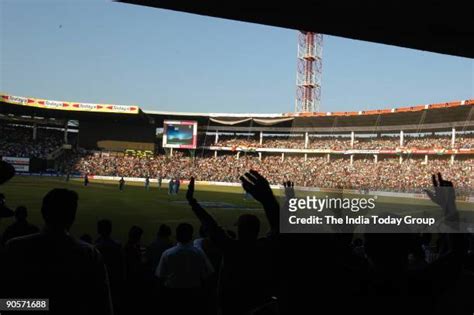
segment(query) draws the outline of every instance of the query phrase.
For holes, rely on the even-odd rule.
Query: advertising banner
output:
[[[74,102],[68,102],[49,100],[40,99],[9,95],[4,94],[0,94],[1,98],[3,102],[17,105],[34,107],[38,108],[58,110],[92,112],[109,113],[132,114],[139,114],[139,106],[133,106],[123,105],[103,104],[82,103]]]
[[[29,158],[19,157],[12,157],[4,156],[6,157],[2,157],[2,160],[12,165],[15,169],[15,171],[20,172],[29,172],[29,166],[30,160]]]

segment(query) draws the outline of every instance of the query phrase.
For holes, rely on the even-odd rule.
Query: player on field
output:
[[[88,174],[86,173],[84,177],[84,186],[88,186],[89,182]]]
[[[145,189],[148,190],[149,190],[150,183],[150,179],[148,175],[147,175],[145,179]]]
[[[180,179],[178,178],[176,178],[175,183],[174,190],[175,194],[178,194],[180,185]]]
[[[119,182],[119,190],[122,191],[123,191],[125,183],[125,181],[123,177],[122,176]]]
[[[174,193],[174,180],[172,177],[169,181],[168,194],[171,195]]]
[[[162,177],[159,173],[157,180],[158,184],[158,189],[161,189],[162,181]]]

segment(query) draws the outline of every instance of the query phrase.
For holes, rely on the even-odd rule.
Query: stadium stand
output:
[[[473,131],[474,101],[467,101],[367,112],[314,114],[301,116],[286,114],[262,115],[224,115],[144,112],[137,107],[48,101],[3,95],[0,104],[1,156],[9,161],[22,158],[46,160],[42,172],[96,176],[137,177],[194,179],[211,182],[241,183],[244,190],[262,205],[270,231],[259,239],[261,219],[250,213],[237,218],[236,231],[225,230],[194,197],[192,184],[188,186],[187,201],[201,227],[199,239],[192,242],[193,227],[185,222],[178,225],[175,244],[167,227],[149,247],[142,243],[143,228],[134,225],[130,228],[127,241],[117,242],[112,237],[112,220],[103,219],[98,222],[98,239],[94,243],[90,235],[81,242],[68,233],[81,200],[74,191],[53,189],[44,199],[42,208],[45,227],[41,233],[12,239],[0,248],[1,296],[9,292],[39,296],[47,290],[53,314],[301,314],[299,307],[317,309],[330,307],[334,313],[380,313],[387,304],[394,313],[405,313],[408,303],[411,312],[434,314],[460,314],[472,312],[473,237],[465,234],[336,234],[294,235],[281,233],[278,226],[280,206],[269,185],[284,183],[285,200],[294,195],[294,185],[327,189],[335,188],[419,193],[430,186],[454,187],[457,194],[470,195],[474,184]],[[173,150],[162,147],[160,130],[165,119],[198,121],[199,127],[199,146],[194,150]],[[432,197],[442,212],[457,211],[452,199],[442,201],[437,194]],[[191,258],[199,268],[181,268]],[[439,172],[445,176],[433,179],[431,175]]]
[[[420,169],[425,174],[441,172],[456,180],[461,191],[473,188],[474,120],[474,100],[368,111],[301,114],[195,114],[142,111],[138,106],[107,105],[52,101],[14,96],[4,94],[0,108],[1,156],[26,157],[50,160],[49,167],[63,173],[69,172],[82,176],[86,174],[98,176],[184,178],[192,176],[201,181],[224,182],[237,182],[241,173],[248,169],[257,169],[274,185],[287,180],[287,174],[295,174],[293,180],[301,187],[365,189],[369,186],[376,190],[407,191],[419,191],[430,184],[429,178],[412,177],[413,168]],[[166,119],[198,121],[198,147],[194,150],[172,150],[162,147],[160,135],[156,133]],[[63,143],[69,143],[70,147],[63,149]]]
[[[106,176],[144,177],[149,176],[155,179],[159,174],[164,178],[188,178],[192,176],[201,181],[228,182],[237,182],[242,172],[248,169],[255,169],[268,178],[271,184],[278,184],[288,180],[288,174],[293,174],[292,179],[301,186],[310,187],[359,189],[368,188],[382,190],[406,192],[419,192],[430,185],[430,177],[414,177],[413,169],[423,170],[423,174],[442,172],[456,179],[459,189],[471,189],[474,184],[474,159],[468,159],[456,160],[452,165],[448,159],[436,157],[430,160],[425,164],[422,158],[410,158],[400,164],[399,160],[395,157],[382,159],[375,164],[373,158],[354,159],[352,166],[348,158],[336,158],[328,161],[326,157],[311,157],[305,161],[304,157],[291,156],[282,161],[280,156],[266,156],[260,160],[255,156],[248,155],[237,158],[233,155],[226,155],[215,157],[199,157],[194,160],[188,157],[181,155],[170,157],[159,155],[148,158],[119,155],[112,155],[108,153],[85,154],[72,164],[73,172]]]
[[[42,129],[38,129],[37,135],[33,136],[32,128],[0,124],[0,133],[2,136],[0,139],[0,156],[31,157],[41,158],[44,159],[52,152],[61,146],[63,142],[61,131]]]

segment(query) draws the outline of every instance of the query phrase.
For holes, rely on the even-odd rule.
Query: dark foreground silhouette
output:
[[[68,233],[69,229],[74,222],[78,201],[78,196],[75,192],[64,189],[54,189],[44,197],[41,210],[45,225],[43,232],[12,239],[6,243],[5,267],[3,267],[2,282],[2,289],[1,296],[16,298],[49,298],[52,312],[56,314],[112,314],[110,291],[106,268],[100,252],[92,246],[77,240]]]
[[[84,237],[85,242],[76,239],[68,232],[75,219],[79,197],[74,191],[55,188],[44,197],[41,210],[45,225],[39,233],[11,238],[6,230],[8,240],[0,253],[1,274],[0,297],[50,298],[50,314],[296,314],[474,314],[474,264],[472,235],[460,234],[376,234],[354,235],[350,233],[316,234],[284,234],[279,231],[280,205],[273,193],[267,180],[255,171],[249,171],[240,178],[245,191],[261,204],[265,212],[270,228],[265,237],[259,239],[261,222],[256,216],[247,214],[236,218],[236,233],[224,229],[199,203],[194,194],[194,179],[190,180],[186,196],[193,213],[201,223],[199,237],[194,240],[194,230],[189,223],[181,222],[175,232],[177,244],[172,243],[172,230],[166,225],[160,226],[156,240],[146,247],[141,244],[142,228],[132,225],[125,247],[112,238],[112,222],[106,219],[99,221],[97,227],[98,238],[92,246],[92,236]],[[448,224],[455,228],[458,217],[455,200],[454,184],[438,175],[433,177],[433,191],[426,192],[433,202],[438,204]],[[285,196],[281,211],[285,211],[288,198],[295,196],[292,182],[285,182]],[[26,222],[26,211],[19,210],[16,221]],[[6,174],[2,179],[10,179],[12,174]]]

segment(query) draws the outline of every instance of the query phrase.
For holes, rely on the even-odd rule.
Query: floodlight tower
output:
[[[297,69],[296,86],[296,93],[295,112],[318,112],[319,110],[321,98],[321,86],[322,64],[322,49],[323,35],[318,33],[302,31],[300,31],[298,35]]]

